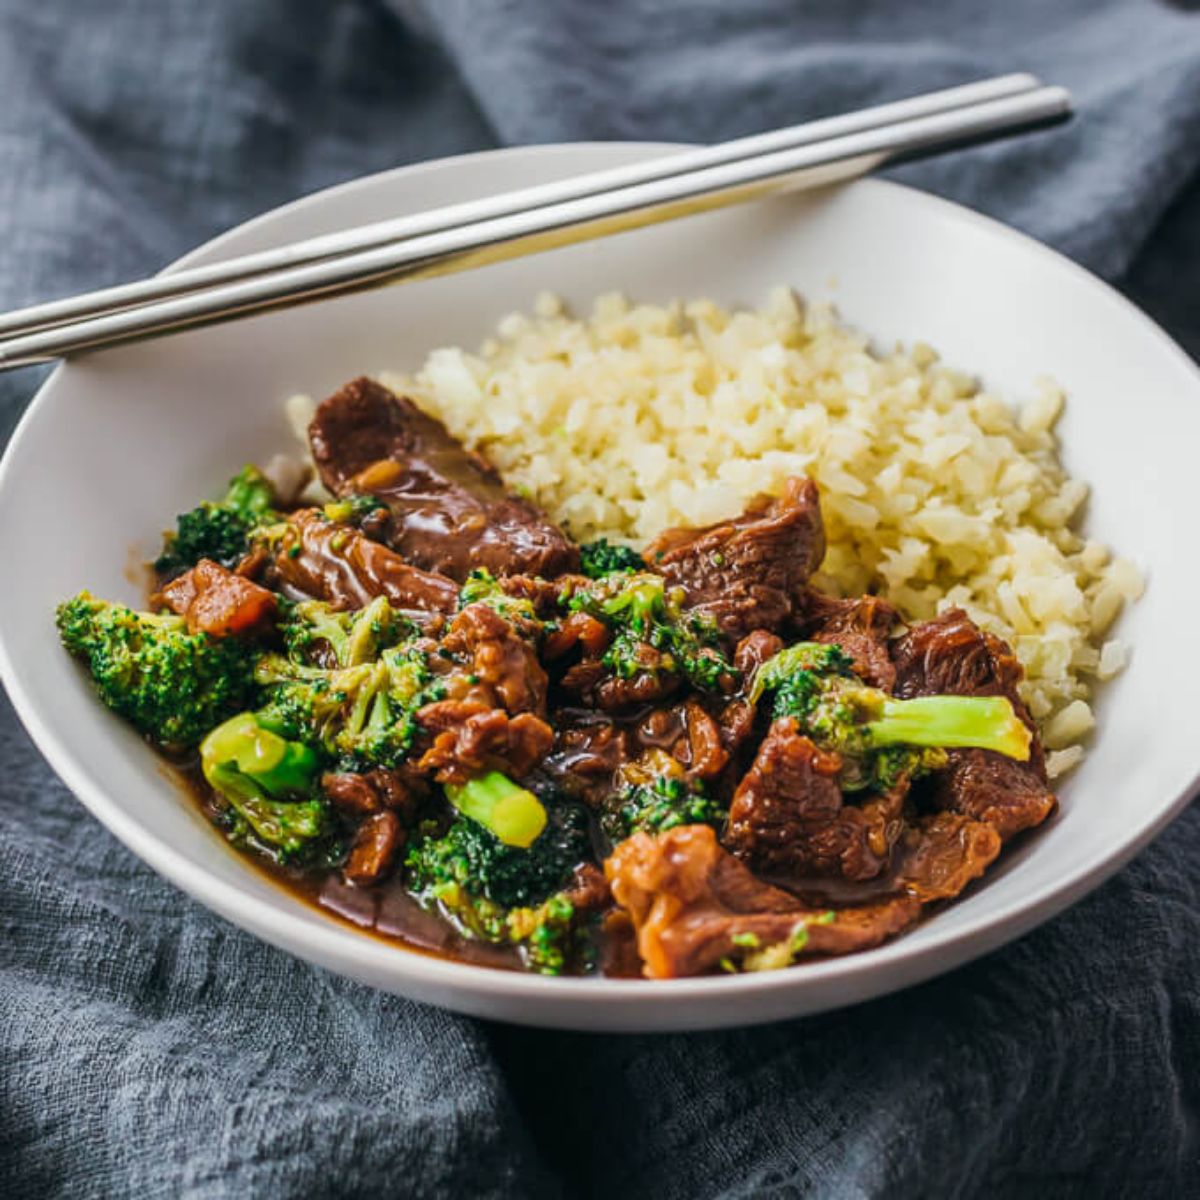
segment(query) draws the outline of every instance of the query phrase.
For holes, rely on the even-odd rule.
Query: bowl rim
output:
[[[186,893],[235,924],[294,955],[357,978],[409,980],[427,992],[466,994],[510,1001],[552,1002],[574,1008],[600,1002],[609,1010],[668,1006],[692,999],[719,997],[727,1000],[803,989],[814,981],[847,983],[878,974],[886,986],[865,991],[873,997],[909,986],[962,965],[1014,939],[1058,913],[1111,876],[1137,854],[1181,811],[1200,787],[1200,771],[1116,850],[1098,849],[1057,880],[998,908],[984,909],[961,929],[940,934],[934,928],[917,945],[903,936],[867,952],[806,964],[797,970],[663,980],[544,976],[472,965],[423,953],[356,929],[331,916],[314,923],[311,910],[294,900],[295,911],[282,911],[216,877],[125,813],[74,757],[66,739],[39,712],[16,671],[0,627],[0,676],[18,716],[41,755],[78,800],[135,855]],[[524,156],[553,157],[565,151],[601,151],[631,160],[636,155],[681,148],[683,144],[666,142],[566,142],[467,153],[368,174],[311,193],[242,222],[199,245],[170,264],[163,273],[181,269],[199,259],[215,261],[227,243],[284,215],[368,186],[438,171],[465,160]],[[1157,342],[1200,390],[1200,366],[1154,321],[1103,279],[1036,239],[962,205],[892,180],[869,177],[832,187],[886,190],[895,202],[937,208],[944,218],[973,225],[981,232],[1044,257],[1102,292]],[[55,384],[70,366],[63,362],[42,383],[18,421],[0,463],[0,497],[4,494],[11,468]],[[811,1013],[846,1005],[848,1001],[834,998],[806,1009]],[[570,1024],[568,1020],[545,1020],[531,1007],[529,1024]],[[889,965],[905,968],[889,979]]]

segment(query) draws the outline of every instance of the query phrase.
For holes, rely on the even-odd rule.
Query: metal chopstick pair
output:
[[[1030,75],[1010,75],[729,142],[382,222],[255,254],[0,315],[0,370],[401,280],[461,269],[791,189],[814,186],[862,174],[881,165],[1054,122],[1070,114],[1070,96],[1061,88],[1043,87]]]

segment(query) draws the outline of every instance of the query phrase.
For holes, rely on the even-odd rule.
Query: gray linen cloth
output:
[[[1115,880],[1032,936],[936,982],[851,1010],[755,1030],[659,1038],[570,1035],[487,1025],[372,992],[267,948],[201,909],[127,853],[66,793],[0,700],[0,1187],[10,1196],[521,1196],[1179,1196],[1195,1193],[1200,1154],[1200,814],[1191,809]],[[902,177],[1026,228],[1121,285],[1200,352],[1200,18],[1195,4],[1129,0],[908,1],[795,0],[355,0],[323,4],[305,0],[0,0],[0,308],[140,275],[231,224],[310,190],[385,167],[503,143],[606,138],[714,140],[1004,71],[1028,68],[1073,88],[1081,111],[1072,125],[1049,134],[908,167]],[[0,376],[0,440],[6,439],[42,375]],[[3,566],[6,587],[19,586],[20,563]]]

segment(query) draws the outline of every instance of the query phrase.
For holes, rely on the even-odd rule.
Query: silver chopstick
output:
[[[0,368],[7,368],[404,280],[461,270],[793,189],[808,188],[860,175],[880,166],[1062,120],[1070,113],[1070,94],[1060,87],[1042,88],[772,152],[471,223],[297,267],[282,270],[54,328],[0,341]]]
[[[0,338],[16,336],[270,272],[303,265],[534,208],[568,202],[596,194],[816,142],[1029,91],[1040,85],[1034,76],[1022,73],[1006,75],[697,149],[671,153],[663,157],[378,222],[207,265],[190,268],[0,314]]]

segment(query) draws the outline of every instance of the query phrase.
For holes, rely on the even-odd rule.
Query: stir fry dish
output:
[[[980,878],[1008,840],[1045,820],[1055,808],[1037,730],[1016,689],[1023,673],[1010,648],[955,609],[913,625],[882,598],[828,596],[810,584],[826,550],[817,486],[799,477],[734,519],[703,529],[669,529],[640,549],[603,541],[580,546],[414,403],[363,377],[323,402],[309,428],[312,458],[331,501],[306,506],[248,466],[221,497],[179,517],[155,565],[158,583],[143,612],[81,592],[57,610],[62,643],[88,670],[98,696],[175,764],[219,831],[297,893],[363,928],[454,959],[533,972],[666,978],[775,968],[878,946]]]

